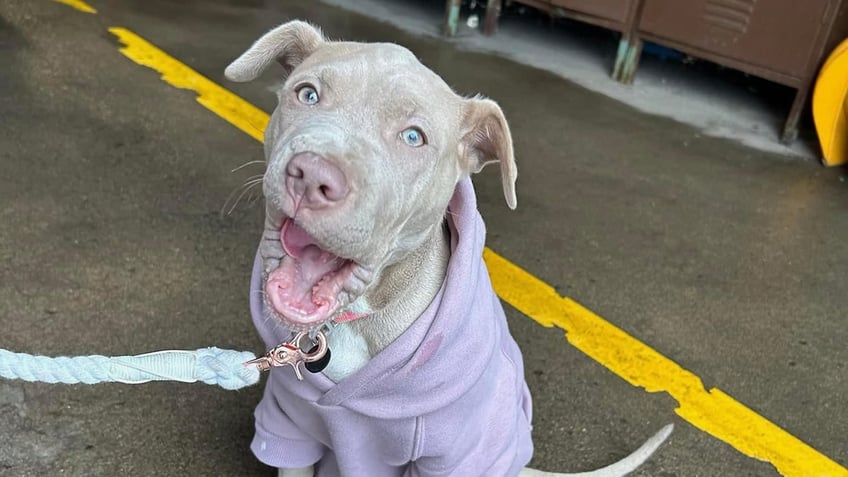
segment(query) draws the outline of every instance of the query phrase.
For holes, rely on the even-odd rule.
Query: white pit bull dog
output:
[[[265,134],[265,229],[254,267],[250,302],[254,321],[268,347],[291,340],[293,332],[327,330],[331,358],[323,372],[307,373],[301,382],[288,367],[273,368],[256,415],[256,434],[251,448],[260,460],[279,469],[280,476],[431,476],[482,477],[558,475],[523,468],[531,458],[531,400],[524,380],[522,357],[508,330],[502,307],[493,291],[481,256],[485,233],[469,177],[492,161],[500,165],[507,205],[516,208],[516,169],[510,132],[501,109],[489,99],[460,97],[408,50],[396,45],[328,41],[311,25],[294,20],[267,33],[225,70],[232,81],[252,81],[274,62],[280,62],[287,76]],[[625,476],[648,458],[672,431],[668,425],[632,455],[605,469],[581,475]]]

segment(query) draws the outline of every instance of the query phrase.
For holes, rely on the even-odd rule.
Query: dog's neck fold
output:
[[[450,256],[450,239],[447,225],[443,222],[434,227],[427,239],[416,249],[400,261],[385,268],[378,279],[378,283],[364,296],[374,312],[369,316],[346,323],[342,326],[349,326],[366,341],[370,357],[375,356],[401,335],[427,308],[438,293],[444,280]]]

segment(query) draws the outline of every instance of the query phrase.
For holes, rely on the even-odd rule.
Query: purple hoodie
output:
[[[357,372],[335,385],[326,375],[304,372],[304,381],[298,381],[290,367],[272,369],[263,398],[255,410],[256,432],[251,448],[260,461],[275,467],[296,468],[316,464],[316,477],[355,476],[374,477],[487,476],[516,476],[532,457],[531,426],[531,399],[524,379],[521,353],[509,332],[502,306],[492,288],[482,256],[485,232],[470,179],[460,182],[448,207],[452,254],[443,286],[428,308],[404,333]],[[290,338],[290,333],[267,316],[261,293],[261,260],[257,254],[252,277],[250,298],[253,321],[268,348]]]

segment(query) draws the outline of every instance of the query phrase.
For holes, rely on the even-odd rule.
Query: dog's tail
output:
[[[518,477],[622,477],[634,471],[652,456],[662,443],[666,440],[673,430],[673,424],[668,424],[648,440],[638,449],[623,459],[608,466],[593,471],[577,473],[551,473],[528,468],[523,469],[520,473]]]

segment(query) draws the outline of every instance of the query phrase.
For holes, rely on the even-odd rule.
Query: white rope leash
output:
[[[0,377],[8,379],[19,379],[32,382],[75,384],[79,383],[92,384],[103,382],[116,382],[130,384],[138,384],[153,381],[176,381],[188,383],[200,381],[229,390],[235,390],[258,383],[260,376],[259,367],[244,364],[257,358],[252,352],[214,348],[203,348],[195,351],[177,350],[160,351],[134,356],[109,357],[96,355],[91,356],[59,357],[37,356],[0,349]]]

